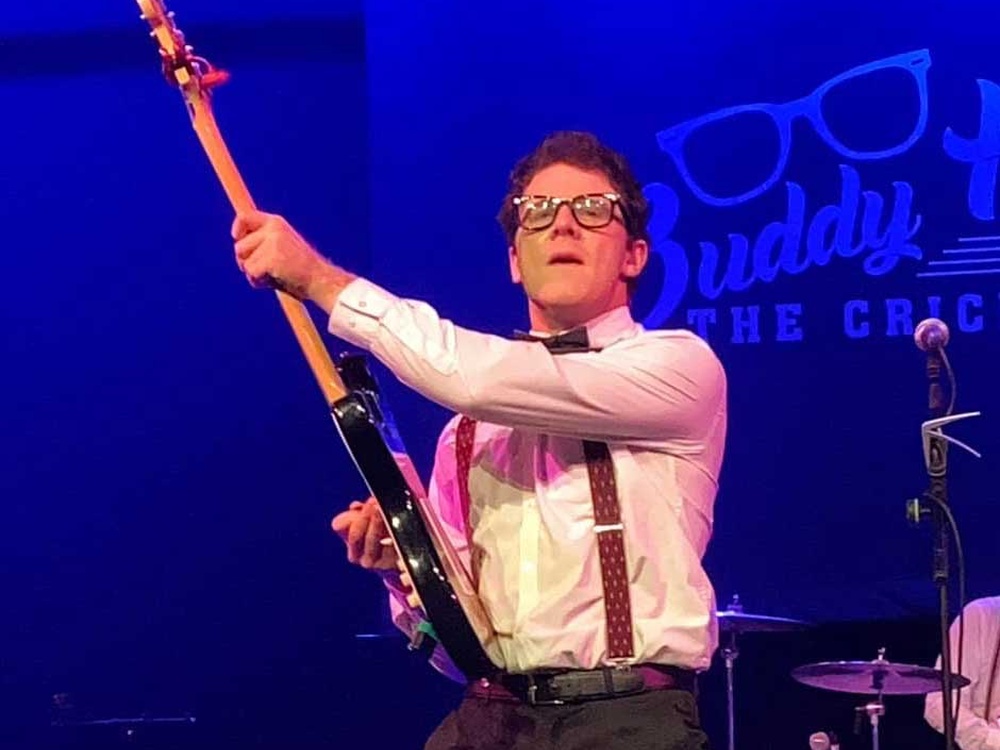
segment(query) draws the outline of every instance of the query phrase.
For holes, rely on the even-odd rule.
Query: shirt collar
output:
[[[635,336],[642,332],[642,326],[634,320],[628,307],[623,305],[591,318],[583,324],[587,328],[589,344],[595,348],[604,348],[618,341]],[[532,335],[543,337],[555,334],[531,330]]]

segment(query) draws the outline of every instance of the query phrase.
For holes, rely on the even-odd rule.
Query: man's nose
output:
[[[576,220],[568,203],[562,203],[557,207],[555,216],[552,227],[553,234],[574,234],[578,233],[580,228]]]

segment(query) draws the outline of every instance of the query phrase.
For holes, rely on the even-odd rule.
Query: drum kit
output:
[[[800,683],[828,691],[873,696],[867,703],[856,708],[857,713],[867,716],[871,727],[871,750],[879,750],[879,718],[885,714],[884,695],[923,695],[941,690],[941,671],[917,665],[894,663],[885,660],[885,648],[880,648],[876,659],[869,661],[835,661],[803,665],[792,670],[791,676]],[[735,662],[739,654],[737,643],[738,636],[745,633],[786,632],[804,629],[813,625],[806,621],[748,613],[744,611],[738,596],[734,596],[727,608],[716,613],[720,632],[723,637],[720,652],[724,660],[726,676],[728,732],[728,749],[735,750],[734,689],[733,675]],[[969,679],[959,675],[952,675],[952,686],[959,688],[969,685]]]

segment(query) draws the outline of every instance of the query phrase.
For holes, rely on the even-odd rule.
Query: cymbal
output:
[[[860,694],[913,695],[941,692],[941,672],[931,668],[914,665],[893,663],[878,659],[871,661],[845,661],[817,663],[798,667],[791,671],[792,677],[801,683],[830,691]],[[952,675],[952,684],[955,689],[970,684],[970,679],[960,675]]]
[[[802,629],[812,626],[809,622],[785,618],[747,613],[740,610],[729,609],[716,612],[720,628],[723,633],[733,632],[737,633],[748,632],[785,632]]]

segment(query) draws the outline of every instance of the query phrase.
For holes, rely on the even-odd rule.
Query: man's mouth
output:
[[[567,253],[557,253],[551,257],[548,261],[550,265],[583,265],[583,260],[578,256]]]

